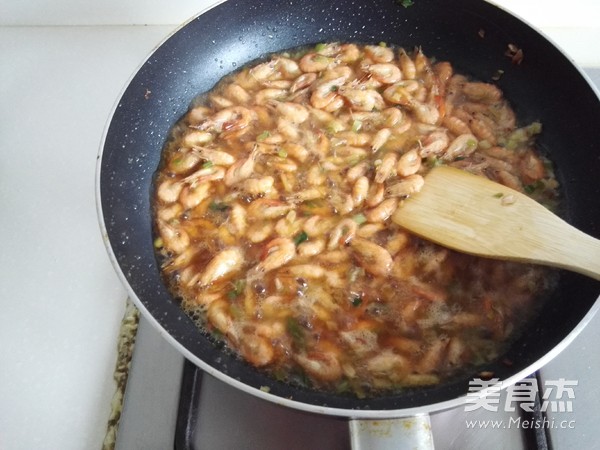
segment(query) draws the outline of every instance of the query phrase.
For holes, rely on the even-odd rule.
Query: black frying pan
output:
[[[600,101],[578,69],[563,54],[532,28],[499,8],[480,0],[414,0],[414,6],[404,7],[396,0],[363,0],[328,2],[313,0],[277,1],[229,0],[195,18],[167,39],[143,64],[122,95],[106,133],[99,168],[99,201],[103,228],[115,266],[139,308],[187,358],[219,378],[262,397],[304,409],[348,416],[401,415],[453,406],[468,390],[468,382],[474,374],[434,387],[408,390],[398,395],[361,399],[293,387],[276,381],[224,351],[199,330],[180,309],[163,284],[153,251],[150,201],[152,177],[159,162],[160,152],[170,127],[184,114],[195,95],[209,89],[224,75],[246,63],[276,51],[319,42],[348,41],[368,43],[389,42],[408,48],[421,45],[427,55],[452,62],[456,71],[487,82],[500,70],[505,71],[497,83],[514,107],[521,125],[540,120],[544,128],[538,143],[556,164],[565,199],[567,221],[589,234],[600,238]],[[572,273],[563,273],[557,290],[537,318],[501,360],[485,368],[503,380],[516,380],[540,367],[563,348],[589,319],[600,290],[600,283]],[[509,43],[523,49],[524,60],[517,66],[504,54]],[[270,394],[258,390],[268,385]]]

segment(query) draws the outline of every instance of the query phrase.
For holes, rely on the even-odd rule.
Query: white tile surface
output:
[[[30,0],[26,1],[0,0],[0,25],[98,25],[115,24],[119,25],[170,24],[179,24],[207,7],[218,2],[214,0],[172,0],[168,1],[154,0],[100,0],[92,2],[88,2],[77,0]]]
[[[94,2],[83,2],[79,0],[30,0],[26,1],[0,0],[0,25],[94,25],[117,24],[123,25],[138,24],[178,24],[199,12],[222,0],[172,0],[168,2],[157,0],[98,0]],[[600,3],[596,0],[522,0],[487,0],[517,14],[538,27],[596,27],[600,19]]]
[[[600,20],[600,2],[594,0],[487,0],[490,2],[500,6],[510,11],[538,27],[597,27]]]
[[[95,206],[94,181],[96,158],[103,129],[117,96],[132,72],[154,45],[169,31],[170,27],[97,27],[89,28],[0,28],[0,165],[0,306],[0,449],[72,449],[99,448],[104,435],[111,397],[113,393],[112,372],[114,368],[117,335],[126,296],[109,262],[100,236]]]

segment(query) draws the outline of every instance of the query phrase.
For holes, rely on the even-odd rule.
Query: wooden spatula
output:
[[[393,221],[415,234],[452,249],[467,253],[493,258],[541,264],[567,269],[600,280],[600,241],[576,229],[524,194],[482,177],[454,168],[444,166],[433,169],[427,176],[422,190],[405,200],[392,216]]]

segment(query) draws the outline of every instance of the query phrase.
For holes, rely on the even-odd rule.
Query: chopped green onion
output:
[[[333,92],[337,92],[339,90],[339,86],[335,85],[333,85],[332,87],[331,85],[330,91]]]
[[[494,75],[490,78],[494,81],[498,81],[504,73],[504,70],[498,69]]]
[[[212,201],[209,205],[209,209],[212,211],[224,211],[230,208],[227,204],[222,202],[218,202]]]
[[[316,43],[315,50],[317,52],[319,52],[323,50],[327,47],[327,44],[323,43],[318,43],[317,45]]]
[[[492,196],[495,198],[502,198],[504,194],[500,192],[495,194]]]
[[[233,300],[243,293],[245,288],[245,280],[241,279],[239,280],[235,280],[237,281],[231,283],[232,287],[233,288],[229,291],[227,295],[230,300]]]
[[[361,305],[362,303],[362,298],[359,296],[354,296],[351,300],[352,305],[355,307],[357,307]]]
[[[352,167],[358,164],[362,159],[360,156],[353,156],[346,161],[348,165],[348,166]]]
[[[298,245],[308,240],[308,236],[306,232],[302,231],[294,238],[294,241],[295,245]]]
[[[334,121],[329,122],[326,127],[326,132],[331,135],[335,134],[344,130],[345,129],[343,123],[337,120],[332,120]]]
[[[358,120],[354,120],[352,126],[352,131],[356,133],[362,128],[362,122]]]
[[[282,158],[287,158],[288,154],[285,150],[281,149],[279,149],[277,153],[278,156]]]
[[[244,309],[237,304],[231,304],[230,307],[230,312],[234,319],[238,319],[239,320],[243,318],[245,314]]]
[[[367,220],[364,214],[360,213],[352,217],[353,221],[360,225],[361,224],[365,223]]]
[[[347,379],[343,379],[342,381],[338,383],[335,387],[337,393],[342,393],[350,391],[351,387],[349,382]]]
[[[542,124],[539,122],[534,122],[525,128],[527,132],[528,135],[531,136],[539,134],[542,132]]]
[[[164,243],[161,237],[159,237],[154,240],[154,247],[158,249],[162,248],[164,245]]]
[[[244,280],[245,279],[235,280],[234,285],[235,291],[239,294],[241,294],[244,290],[246,285],[246,281]]]
[[[527,194],[532,194],[536,191],[541,190],[545,187],[544,183],[542,180],[538,180],[534,183],[530,184],[524,186],[524,189]]]
[[[270,132],[265,130],[257,136],[256,140],[259,141],[263,141],[269,137],[271,136]]]
[[[466,144],[468,152],[469,151],[474,149],[477,147],[478,143],[476,140],[472,139],[469,139]]]
[[[305,336],[303,327],[300,324],[297,319],[292,317],[288,317],[286,324],[286,329],[295,344],[302,348],[304,347],[305,341]]]
[[[387,47],[387,43],[383,41],[382,41],[377,44],[381,47]]]
[[[400,0],[399,4],[405,8],[407,8],[414,5],[414,2],[411,0]]]
[[[206,161],[202,164],[201,168],[204,169],[212,168],[214,165],[215,164],[211,161]]]
[[[366,398],[367,396],[366,392],[361,388],[359,387],[355,389],[354,394],[357,398],[362,399]]]
[[[444,164],[443,162],[444,161],[439,158],[435,156],[427,158],[427,162],[428,166],[432,168],[440,166]]]

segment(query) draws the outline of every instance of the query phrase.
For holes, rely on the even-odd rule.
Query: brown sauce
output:
[[[533,140],[542,128],[536,123],[518,129],[513,110],[495,85],[472,81],[454,72],[450,62],[431,62],[419,48],[409,54],[401,48],[332,43],[297,52],[274,55],[262,64],[246,67],[221,81],[214,90],[200,97],[171,132],[155,182],[155,244],[170,288],[199,326],[220,336],[239,357],[283,380],[301,381],[321,389],[352,392],[358,395],[436,383],[460,371],[497,359],[535,311],[540,298],[551,286],[551,277],[540,267],[477,258],[453,252],[407,234],[389,219],[405,197],[419,191],[430,168],[443,163],[482,175],[526,193],[551,207],[556,203],[558,186],[549,163],[534,149]]]

